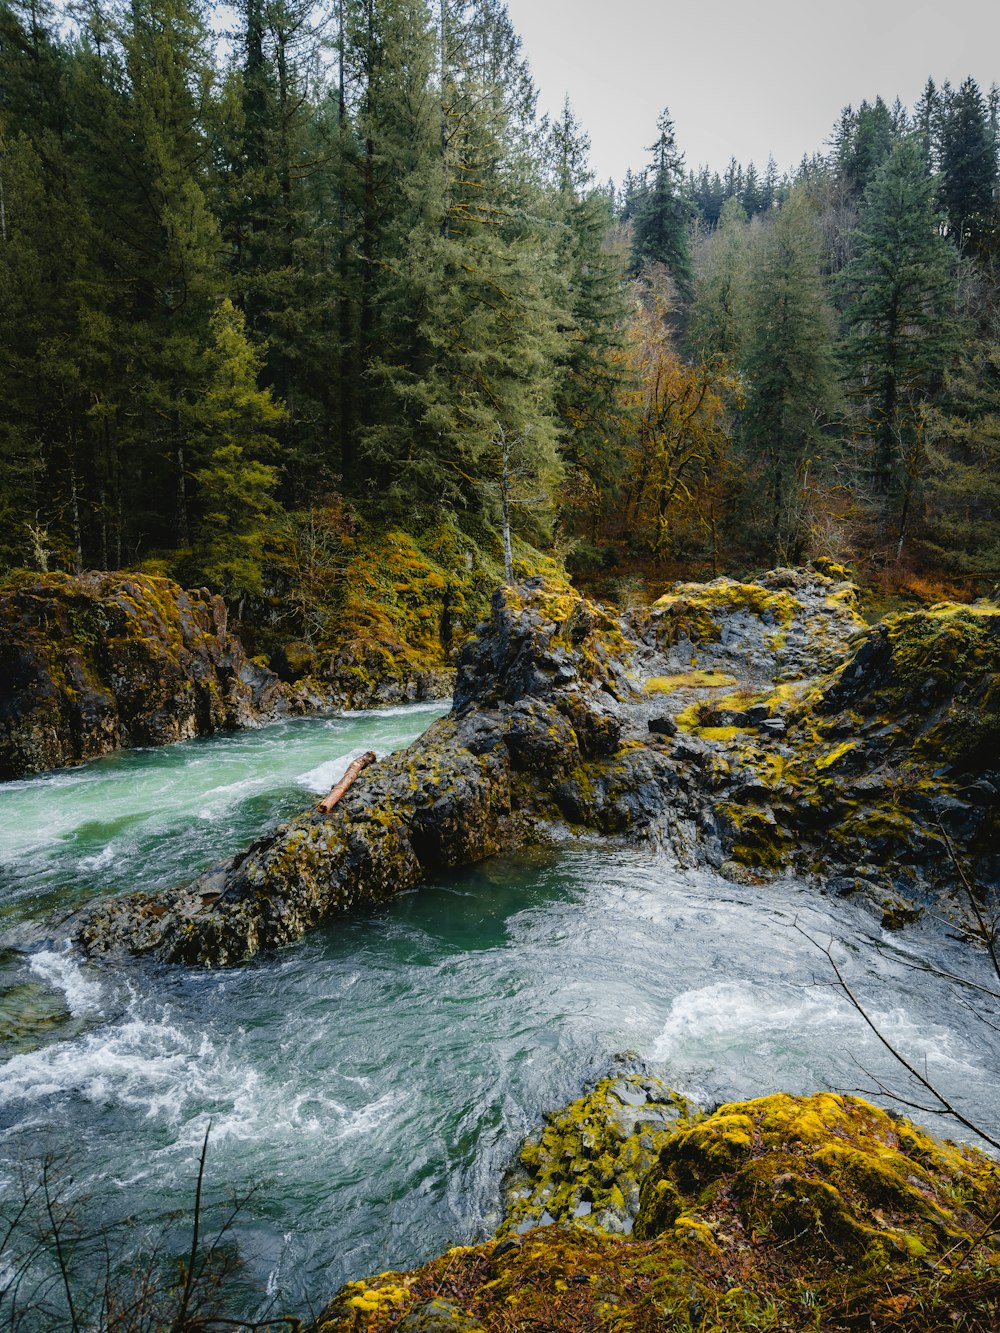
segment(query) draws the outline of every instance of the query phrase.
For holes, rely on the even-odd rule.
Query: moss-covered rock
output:
[[[970,606],[944,605],[895,617],[853,638],[842,664],[824,677],[755,690],[746,687],[731,693],[688,691],[686,705],[672,716],[679,733],[667,755],[678,767],[676,790],[687,790],[690,805],[698,792],[711,817],[705,851],[737,878],[764,877],[791,867],[835,879],[844,891],[863,888],[888,928],[897,928],[919,917],[918,897],[930,887],[946,887],[957,880],[951,856],[957,853],[988,890],[1000,877],[1000,610],[992,603]]]
[[[224,603],[204,590],[186,591],[167,578],[127,573],[90,573],[79,576],[56,573],[13,576],[0,585],[0,778],[15,777],[82,760],[127,746],[158,745],[224,728],[245,726],[296,708],[296,702],[270,671],[248,660],[238,639],[229,633]]]
[[[683,583],[673,585],[651,608],[632,614],[637,634],[644,643],[667,654],[680,668],[696,661],[699,668],[733,673],[741,679],[784,680],[819,675],[841,662],[848,639],[866,627],[861,617],[858,590],[841,568],[824,561],[807,570],[775,569],[748,583],[724,577],[703,584]]]
[[[856,1098],[822,1094],[811,1097],[774,1096],[723,1106],[709,1116],[693,1116],[687,1107],[666,1130],[651,1166],[641,1124],[625,1135],[607,1101],[613,1078],[557,1116],[525,1148],[518,1171],[533,1191],[532,1210],[552,1199],[555,1223],[521,1232],[517,1212],[510,1213],[495,1241],[459,1248],[414,1271],[347,1285],[323,1312],[312,1333],[344,1333],[362,1327],[377,1333],[404,1326],[444,1293],[453,1316],[487,1332],[524,1328],[632,1330],[636,1333],[699,1329],[719,1333],[875,1329],[896,1333],[938,1333],[941,1328],[993,1333],[1000,1310],[1000,1256],[989,1223],[1000,1205],[1000,1179],[994,1162],[975,1150],[939,1142],[910,1123]],[[587,1190],[609,1190],[611,1147],[621,1160],[633,1145],[643,1183],[634,1234],[607,1234],[593,1210],[581,1213],[573,1199]],[[364,1324],[350,1303],[361,1293],[365,1299]],[[629,1096],[646,1086],[629,1077],[625,1089]],[[524,1194],[515,1195],[513,1209],[528,1207]]]
[[[498,1234],[521,1234],[534,1226],[565,1222],[621,1234],[631,1233],[639,1205],[640,1187],[670,1137],[699,1113],[696,1108],[659,1078],[637,1065],[601,1080],[594,1089],[559,1112],[548,1115],[544,1127],[527,1140],[505,1182],[505,1219]]]
[[[179,962],[224,965],[244,961],[263,949],[289,943],[329,914],[375,906],[436,873],[464,866],[537,838],[548,821],[560,816],[605,831],[625,831],[650,823],[663,809],[664,758],[631,745],[620,747],[616,698],[630,689],[626,643],[614,622],[565,584],[538,577],[495,594],[490,621],[460,656],[453,715],[434,724],[414,745],[365,770],[332,813],[307,812],[264,837],[246,853],[218,864],[188,886],[152,896],[134,895],[93,905],[78,921],[78,938],[91,954],[122,950]],[[589,794],[570,814],[562,793],[574,777]]]

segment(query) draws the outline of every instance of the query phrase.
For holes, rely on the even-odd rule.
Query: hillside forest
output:
[[[748,569],[824,556],[851,561],[870,578],[976,592],[1000,578],[1000,206],[998,202],[998,89],[929,82],[915,107],[874,99],[843,110],[825,145],[786,175],[770,164],[688,170],[667,109],[650,131],[647,166],[617,186],[592,180],[587,137],[568,104],[557,120],[538,116],[530,68],[500,0],[341,0],[320,10],[302,0],[240,0],[225,18],[197,0],[0,0],[0,566],[4,571],[140,568],[220,591],[256,649],[287,640],[322,641],[354,592],[358,551],[395,551],[383,581],[390,595],[418,575],[451,603],[433,629],[446,641],[476,579],[501,571],[502,513],[507,513],[520,560],[545,551],[594,584],[623,593],[638,580]]]

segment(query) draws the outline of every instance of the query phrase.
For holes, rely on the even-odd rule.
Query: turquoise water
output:
[[[930,958],[951,970],[965,966],[956,943],[934,922],[892,937],[850,900],[822,897],[794,882],[756,888],[736,886],[707,872],[681,872],[663,852],[572,841],[557,849],[498,860],[401,898],[382,912],[333,921],[296,946],[231,972],[88,964],[42,940],[3,955],[1,1015],[12,1014],[0,1080],[0,1191],[14,1196],[17,1167],[52,1149],[71,1165],[77,1206],[97,1223],[131,1214],[152,1232],[170,1229],[191,1200],[201,1142],[209,1123],[208,1210],[218,1209],[229,1194],[255,1192],[234,1226],[242,1263],[238,1301],[245,1312],[319,1306],[349,1277],[420,1262],[450,1245],[487,1235],[498,1219],[500,1177],[524,1134],[627,1050],[639,1052],[676,1086],[705,1103],[775,1090],[868,1089],[873,1076],[903,1087],[890,1058],[830,983],[825,963],[795,926],[834,946],[849,978],[886,1034],[980,1118],[998,1124],[996,1033],[976,1022],[943,978],[912,968]],[[135,754],[0,788],[0,859],[9,866],[4,908],[12,941],[61,898],[168,883],[194,873],[329,786],[355,752],[401,745],[428,723],[431,712],[393,710],[376,717],[303,720],[252,733]]]

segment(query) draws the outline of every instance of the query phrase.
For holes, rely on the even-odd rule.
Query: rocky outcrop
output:
[[[545,822],[566,818],[602,831],[623,832],[645,828],[663,811],[670,770],[666,757],[651,747],[621,742],[622,702],[635,688],[630,671],[631,649],[614,620],[564,585],[538,578],[494,595],[491,622],[460,656],[452,716],[438,721],[413,746],[365,770],[330,815],[310,811],[275,830],[244,854],[220,864],[184,888],[151,897],[133,895],[89,908],[79,927],[79,939],[91,954],[121,949],[167,960],[225,966],[295,939],[328,914],[377,905],[437,872],[463,866],[538,837]]]
[[[859,592],[842,567],[821,559],[808,569],[777,568],[748,583],[723,577],[704,584],[676,583],[650,608],[631,613],[633,630],[640,642],[663,653],[672,669],[678,672],[693,664],[735,674],[741,681],[761,683],[814,677],[841,664],[849,637],[867,628],[860,614]]]
[[[136,895],[91,906],[79,924],[78,938],[92,954],[121,950],[176,961],[225,966],[297,939],[320,920],[338,912],[371,908],[435,875],[549,836],[560,824],[611,835],[657,836],[686,864],[710,863],[732,877],[760,881],[787,868],[821,876],[839,892],[864,891],[891,926],[913,918],[913,896],[929,884],[955,880],[950,858],[956,847],[977,873],[995,877],[1000,849],[995,764],[998,609],[939,608],[858,632],[853,589],[827,574],[781,572],[757,584],[709,584],[710,602],[729,605],[732,623],[717,606],[712,616],[733,675],[722,672],[718,658],[675,674],[677,638],[664,649],[626,637],[616,619],[557,580],[538,578],[494,595],[491,618],[459,656],[453,711],[410,747],[365,771],[332,813],[306,812],[187,886],[150,898]],[[756,614],[776,582],[796,617],[823,618],[822,658],[838,636],[847,661],[819,681],[759,685],[767,665],[764,640],[758,640],[752,678],[739,682],[740,652],[732,647],[754,619],[758,636],[771,633]],[[770,676],[777,674],[781,642],[772,652]]]
[[[735,874],[767,875],[787,866],[820,874],[840,892],[863,891],[882,909],[887,927],[908,919],[908,899],[930,885],[957,882],[952,856],[957,853],[985,887],[1000,881],[1000,610],[992,603],[970,606],[945,605],[897,616],[858,635],[841,666],[818,681],[767,691],[716,692],[678,712],[679,744],[691,747],[690,777],[712,800],[718,841],[708,850]]]
[[[616,1328],[645,1332],[667,1328],[830,1330],[869,1328],[928,1333],[946,1327],[982,1333],[996,1328],[1000,1256],[993,1227],[1000,1203],[1000,1179],[993,1161],[976,1150],[938,1141],[909,1122],[855,1097],[774,1095],[701,1112],[640,1068],[605,1079],[591,1093],[557,1114],[523,1148],[508,1197],[509,1213],[493,1241],[452,1250],[420,1269],[350,1283],[337,1294],[312,1327],[311,1333],[457,1327],[485,1330],[537,1327],[553,1330]],[[622,1236],[625,1215],[634,1220],[631,1237]]]
[[[226,728],[252,725],[297,707],[295,697],[268,669],[248,660],[239,641],[228,632],[224,602],[205,590],[185,591],[167,578],[125,573],[90,573],[78,576],[56,573],[13,577],[0,588],[0,778],[16,777],[86,759],[128,746],[159,745]]]

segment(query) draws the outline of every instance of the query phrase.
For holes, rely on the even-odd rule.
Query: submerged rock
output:
[[[204,590],[186,591],[167,578],[125,573],[51,574],[12,576],[0,586],[0,778],[19,777],[131,746],[160,745],[226,728],[252,725],[295,708],[294,697],[270,671],[247,659],[239,640],[229,633],[224,602]]]
[[[780,1094],[722,1106],[707,1116],[644,1074],[604,1079],[593,1092],[555,1115],[520,1155],[507,1216],[495,1239],[484,1244],[456,1249],[419,1269],[351,1283],[338,1293],[316,1321],[311,1333],[349,1333],[363,1309],[370,1333],[409,1326],[445,1288],[453,1317],[483,1331],[537,1326],[556,1331],[604,1327],[647,1331],[705,1326],[722,1330],[883,1328],[928,1333],[946,1327],[984,1333],[995,1329],[1000,1300],[1000,1256],[990,1224],[1000,1206],[1000,1181],[995,1162],[976,1150],[936,1140],[909,1122],[856,1098],[825,1093],[803,1098]],[[581,1211],[579,1200],[611,1198],[625,1160],[639,1184],[632,1237],[623,1236],[619,1209]],[[651,1112],[663,1106],[669,1113],[655,1133],[641,1120],[640,1091]]]

